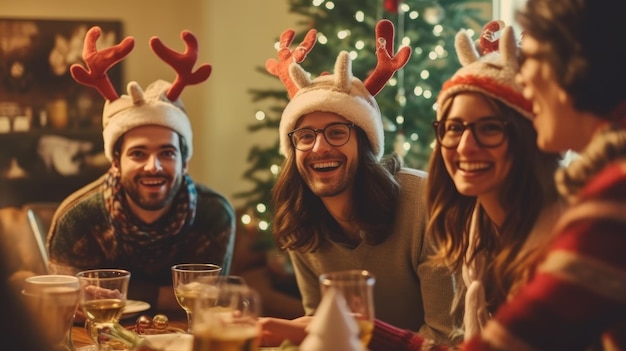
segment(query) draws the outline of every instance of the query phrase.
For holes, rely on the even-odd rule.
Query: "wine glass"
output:
[[[222,267],[215,264],[206,264],[186,263],[184,264],[178,264],[171,267],[172,273],[172,281],[175,295],[179,304],[186,312],[188,324],[187,332],[191,334],[192,328],[192,312],[194,305],[202,286],[213,284],[213,279],[220,274]]]
[[[197,299],[193,316],[194,322],[192,331],[194,342],[194,350],[258,350],[260,339],[260,328],[257,322],[258,318],[261,314],[261,300],[259,294],[238,277],[234,279],[221,279],[214,285],[203,286]]]
[[[110,345],[104,346],[109,343],[107,335],[119,322],[126,304],[129,283],[131,274],[129,271],[118,269],[97,269],[93,270],[82,271],[77,274],[80,285],[79,303],[87,318],[86,327],[88,333],[96,345],[98,350],[104,350]]]
[[[374,325],[373,287],[375,283],[375,278],[373,274],[365,270],[346,270],[344,271],[329,272],[320,275],[319,280],[322,294],[326,293],[332,287],[342,294],[346,301],[349,308],[359,327],[359,337],[365,350],[372,336]]]

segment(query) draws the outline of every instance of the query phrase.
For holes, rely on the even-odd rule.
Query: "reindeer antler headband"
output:
[[[192,131],[190,123],[179,97],[186,86],[200,83],[208,79],[213,69],[209,64],[202,64],[197,70],[193,71],[198,55],[198,43],[196,37],[189,31],[180,32],[186,48],[182,54],[165,46],[158,37],[152,37],[148,43],[155,54],[173,68],[177,75],[172,84],[162,80],[158,80],[149,85],[145,92],[141,88],[137,82],[130,82],[127,87],[128,95],[118,96],[106,72],[130,53],[134,46],[134,37],[127,37],[115,46],[98,51],[95,45],[101,33],[100,27],[92,27],[86,34],[83,52],[83,58],[88,69],[78,64],[71,65],[71,74],[78,83],[95,88],[106,100],[103,112],[103,133],[105,154],[109,160],[113,160],[113,147],[118,138],[131,129],[146,125],[158,125],[172,129],[185,139],[189,150],[185,162],[190,159],[193,151],[192,144]]]
[[[522,96],[522,87],[515,82],[515,77],[519,68],[518,50],[513,28],[505,25],[503,21],[495,20],[485,24],[478,43],[474,43],[466,31],[462,30],[456,35],[455,46],[459,60],[462,66],[449,80],[444,83],[437,100],[437,119],[441,121],[445,103],[453,96],[461,92],[480,92],[498,100],[513,108],[523,115],[528,118],[532,118],[532,104]],[[501,32],[500,38],[496,35]]]
[[[374,98],[398,69],[404,66],[410,57],[411,51],[410,47],[402,47],[394,57],[394,24],[388,20],[380,20],[376,27],[377,48],[376,53],[378,61],[375,71],[363,82],[352,76],[351,61],[347,52],[343,51],[337,56],[333,75],[322,75],[312,80],[299,64],[303,61],[314,46],[317,32],[313,28],[309,31],[300,45],[292,51],[288,49],[294,37],[294,30],[287,30],[282,33],[278,53],[278,60],[270,59],[265,63],[268,72],[279,77],[285,86],[291,99],[283,112],[279,126],[280,140],[280,151],[284,156],[293,152],[287,133],[294,129],[301,116],[317,111],[332,112],[342,116],[364,130],[378,159],[382,157],[384,150],[384,136],[381,116],[378,105]]]

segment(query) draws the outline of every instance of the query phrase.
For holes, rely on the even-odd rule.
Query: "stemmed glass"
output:
[[[77,275],[80,285],[79,302],[81,307],[87,318],[86,327],[88,333],[93,340],[99,350],[106,350],[104,344],[108,343],[106,335],[100,339],[101,334],[105,334],[109,331],[114,328],[121,318],[127,299],[128,287],[130,279],[131,273],[125,270],[117,269],[97,269],[95,270],[80,271]]]
[[[192,312],[196,300],[202,287],[208,285],[213,284],[213,279],[220,274],[222,267],[215,264],[206,264],[186,263],[184,264],[178,264],[171,267],[172,273],[172,279],[175,296],[179,304],[186,312],[188,324],[187,332],[191,334],[193,321],[192,318]]]

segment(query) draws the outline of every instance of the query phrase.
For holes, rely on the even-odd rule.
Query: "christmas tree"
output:
[[[402,156],[407,166],[425,170],[434,139],[432,122],[435,118],[436,98],[441,86],[460,66],[455,54],[454,37],[460,29],[468,29],[480,34],[481,27],[491,19],[491,0],[361,0],[357,1],[339,0],[289,0],[290,11],[302,16],[291,48],[302,41],[309,29],[314,28],[318,31],[317,42],[301,66],[315,76],[327,72],[332,72],[336,57],[341,50],[349,51],[353,61],[352,68],[354,76],[364,80],[376,65],[375,27],[377,22],[384,18],[393,22],[396,28],[394,49],[408,45],[413,49],[411,57],[407,64],[395,74],[388,84],[376,97],[382,114],[385,131],[385,154],[395,152]],[[285,89],[254,89],[250,91],[255,102],[271,99],[274,103],[267,111],[257,111],[256,120],[248,129],[253,132],[263,129],[276,129],[276,142],[270,146],[254,146],[247,157],[251,167],[242,176],[256,185],[250,190],[235,196],[246,199],[247,215],[241,219],[245,225],[258,227],[262,232],[267,232],[260,244],[271,245],[269,230],[272,216],[271,199],[271,190],[284,158],[278,151],[278,128],[282,111],[288,102],[288,97]],[[268,74],[263,66],[258,68],[261,73]]]

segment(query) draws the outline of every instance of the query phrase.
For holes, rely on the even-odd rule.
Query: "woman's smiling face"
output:
[[[508,158],[508,141],[505,134],[504,142],[494,147],[486,147],[479,145],[469,126],[467,126],[455,148],[441,148],[441,153],[446,169],[453,181],[458,192],[466,196],[475,196],[480,197],[492,195],[497,197],[511,167],[511,162]],[[467,93],[459,93],[454,97],[447,115],[444,120],[452,120],[464,123],[473,123],[486,118],[499,117],[494,105],[484,96],[479,93]]]

